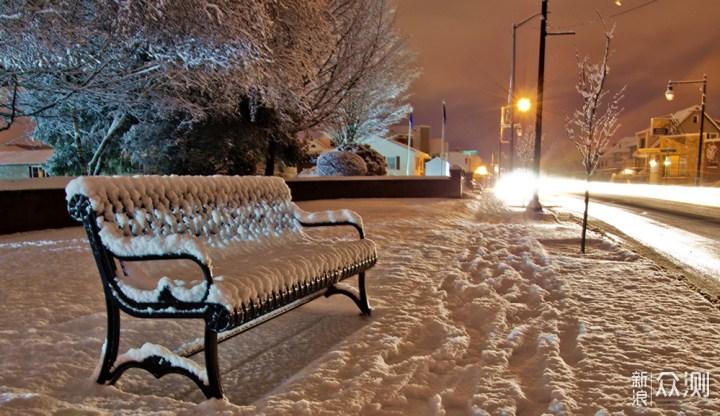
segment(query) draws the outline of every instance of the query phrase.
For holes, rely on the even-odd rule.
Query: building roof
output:
[[[605,153],[608,154],[616,153],[624,151],[629,151],[631,146],[637,143],[637,138],[634,136],[628,136],[619,139],[616,143],[611,146]]]
[[[41,149],[37,150],[24,150],[4,151],[0,151],[0,165],[32,165],[45,163],[47,159],[54,154],[54,149]]]
[[[397,142],[391,139],[381,137],[377,135],[376,137],[365,142],[365,143],[369,144],[373,141],[378,140],[383,140],[394,145],[404,149],[407,153],[408,145]],[[414,148],[410,146],[410,151],[416,155],[424,158],[425,159],[432,159],[432,157],[428,154]]]
[[[689,116],[696,111],[701,111],[702,109],[700,105],[693,105],[693,106],[680,110],[674,113],[654,118],[659,119],[673,119],[678,120],[679,125]],[[712,123],[720,130],[720,126],[718,123],[718,121],[709,116],[707,112],[705,112],[706,118]]]

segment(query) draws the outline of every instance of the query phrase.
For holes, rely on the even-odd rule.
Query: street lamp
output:
[[[525,112],[529,110],[531,106],[530,100],[526,98],[522,98],[524,99],[519,100],[517,106],[519,111]]]
[[[665,95],[668,101],[672,101],[674,99],[674,95],[672,86],[679,84],[702,84],[700,89],[702,93],[701,98],[701,111],[700,126],[698,146],[698,153],[695,185],[700,187],[701,173],[701,166],[703,141],[705,110],[706,89],[707,83],[707,77],[705,74],[702,80],[678,81],[669,81]]]
[[[520,126],[519,124],[512,124],[514,123],[507,124],[505,118],[506,108],[510,114],[514,114],[514,112],[510,110],[512,106],[504,107],[501,107],[501,111],[500,134],[498,146],[498,161],[497,165],[500,166],[501,160],[501,152],[502,144],[510,143],[510,170],[512,170],[512,150],[513,142],[512,138],[514,135],[514,128]],[[529,110],[531,105],[530,100],[526,98],[522,98],[517,104],[518,110],[525,112]],[[504,129],[509,127],[511,131],[511,140],[507,142],[503,141],[503,133]]]

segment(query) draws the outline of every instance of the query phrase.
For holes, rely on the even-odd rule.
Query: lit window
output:
[[[48,176],[41,167],[34,166],[30,166],[29,169],[29,177],[32,178],[44,177]]]

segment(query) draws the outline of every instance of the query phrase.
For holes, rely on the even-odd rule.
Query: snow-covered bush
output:
[[[353,153],[345,151],[336,151],[338,150],[322,154],[317,161],[317,171],[319,176],[365,176],[367,173],[367,166],[364,160],[359,156]]]
[[[352,143],[346,143],[337,147],[338,150],[351,152],[361,157],[365,162],[367,166],[367,176],[383,176],[387,175],[387,164],[384,157],[378,152],[366,144]]]

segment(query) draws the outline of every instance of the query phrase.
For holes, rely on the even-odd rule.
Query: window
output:
[[[400,159],[399,155],[394,157],[386,157],[386,161],[388,165],[388,169],[391,169],[396,170],[400,169]]]
[[[639,137],[639,143],[638,147],[640,148],[644,148],[646,147],[645,144],[646,142],[645,137],[641,137],[640,139]]]
[[[686,157],[682,156],[680,157],[679,158],[679,169],[678,176],[682,177],[686,176],[687,170],[687,161]]]
[[[718,133],[707,133],[706,138],[709,139],[717,139],[718,137]]]
[[[710,168],[718,168],[719,156],[718,147],[716,143],[711,143],[706,147],[707,167]]]
[[[696,115],[694,115],[693,118],[693,123],[698,123],[698,121],[699,117]]]
[[[43,170],[41,167],[35,166],[30,166],[29,169],[29,177],[32,178],[44,177],[48,176]]]

